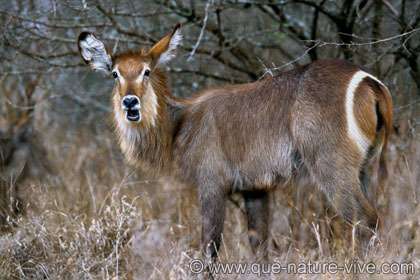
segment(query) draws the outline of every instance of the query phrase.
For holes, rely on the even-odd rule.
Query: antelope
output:
[[[135,49],[112,55],[102,42],[91,32],[82,32],[78,38],[78,49],[85,63],[92,69],[112,76],[115,82],[112,94],[113,114],[120,147],[128,162],[139,168],[146,168],[165,176],[170,176],[183,183],[196,189],[201,207],[202,221],[202,250],[206,257],[215,257],[220,244],[225,216],[227,197],[233,193],[242,193],[245,204],[250,244],[256,256],[267,257],[268,229],[270,220],[269,193],[277,186],[303,179],[309,179],[323,191],[342,218],[352,224],[358,223],[361,236],[371,233],[378,223],[378,216],[371,192],[372,185],[382,182],[386,177],[386,146],[391,133],[392,113],[392,101],[390,93],[383,83],[354,64],[343,60],[320,60],[256,82],[205,90],[191,98],[178,98],[170,94],[165,73],[162,67],[175,56],[175,51],[181,42],[182,36],[178,24],[173,31],[158,42],[149,50]]]

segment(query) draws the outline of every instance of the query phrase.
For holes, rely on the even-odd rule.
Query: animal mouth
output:
[[[141,114],[139,110],[127,110],[126,113],[126,119],[131,122],[136,122],[140,121],[141,117]]]

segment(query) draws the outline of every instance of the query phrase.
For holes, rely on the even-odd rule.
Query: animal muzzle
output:
[[[121,106],[124,111],[126,111],[126,117],[127,121],[132,122],[137,122],[141,120],[140,104],[140,100],[137,96],[133,95],[127,95],[122,99]]]

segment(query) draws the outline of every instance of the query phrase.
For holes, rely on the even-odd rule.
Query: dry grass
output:
[[[35,137],[47,149],[44,160],[52,167],[50,172],[37,177],[29,176],[19,182],[22,200],[26,207],[26,213],[15,220],[16,226],[0,235],[0,279],[197,279],[187,270],[190,260],[199,256],[201,218],[194,191],[167,179],[155,178],[134,170],[125,164],[116,143],[108,121],[101,120],[101,127],[85,126],[73,127],[64,120],[53,123],[44,121],[47,107],[35,116]],[[418,232],[419,208],[419,167],[420,149],[413,120],[418,119],[416,108],[406,108],[396,113],[396,119],[400,132],[393,137],[389,155],[391,176],[385,189],[381,191],[378,203],[384,224],[381,230],[365,254],[364,260],[380,264],[386,261],[413,262],[417,269],[420,244]],[[310,186],[300,186],[296,189],[286,188],[277,190],[273,195],[273,215],[271,233],[273,241],[270,245],[270,259],[283,264],[293,262],[350,262],[358,256],[353,252],[352,229],[342,223],[325,202],[325,198]],[[253,262],[253,257],[248,241],[242,200],[235,195],[229,203],[220,255],[221,262]],[[375,279],[367,274],[357,276],[340,273],[334,275],[274,275],[272,279]],[[254,275],[219,275],[216,279],[255,279]],[[377,274],[376,279],[394,279],[418,278],[420,276],[394,275],[387,277]]]

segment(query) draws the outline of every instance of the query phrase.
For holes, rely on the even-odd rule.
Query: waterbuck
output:
[[[339,60],[321,60],[254,83],[235,85],[207,90],[189,99],[183,99],[172,96],[169,91],[165,74],[162,66],[173,58],[182,38],[178,25],[172,32],[157,43],[148,51],[143,49],[129,50],[117,55],[111,55],[103,43],[92,33],[84,32],[79,35],[78,42],[79,51],[85,63],[92,69],[110,75],[115,81],[112,97],[115,126],[121,148],[129,162],[141,168],[148,168],[161,174],[170,176],[196,189],[201,204],[202,218],[202,245],[204,254],[215,256],[220,244],[225,215],[226,201],[229,194],[239,192],[244,198],[248,222],[249,238],[253,252],[266,258],[269,218],[268,193],[276,187],[301,178],[308,178],[323,191],[342,218],[351,223],[359,223],[366,233],[376,226],[378,218],[370,190],[372,185],[384,179],[386,175],[385,151],[391,131],[392,115],[392,101],[389,91],[379,80],[350,62]]]

